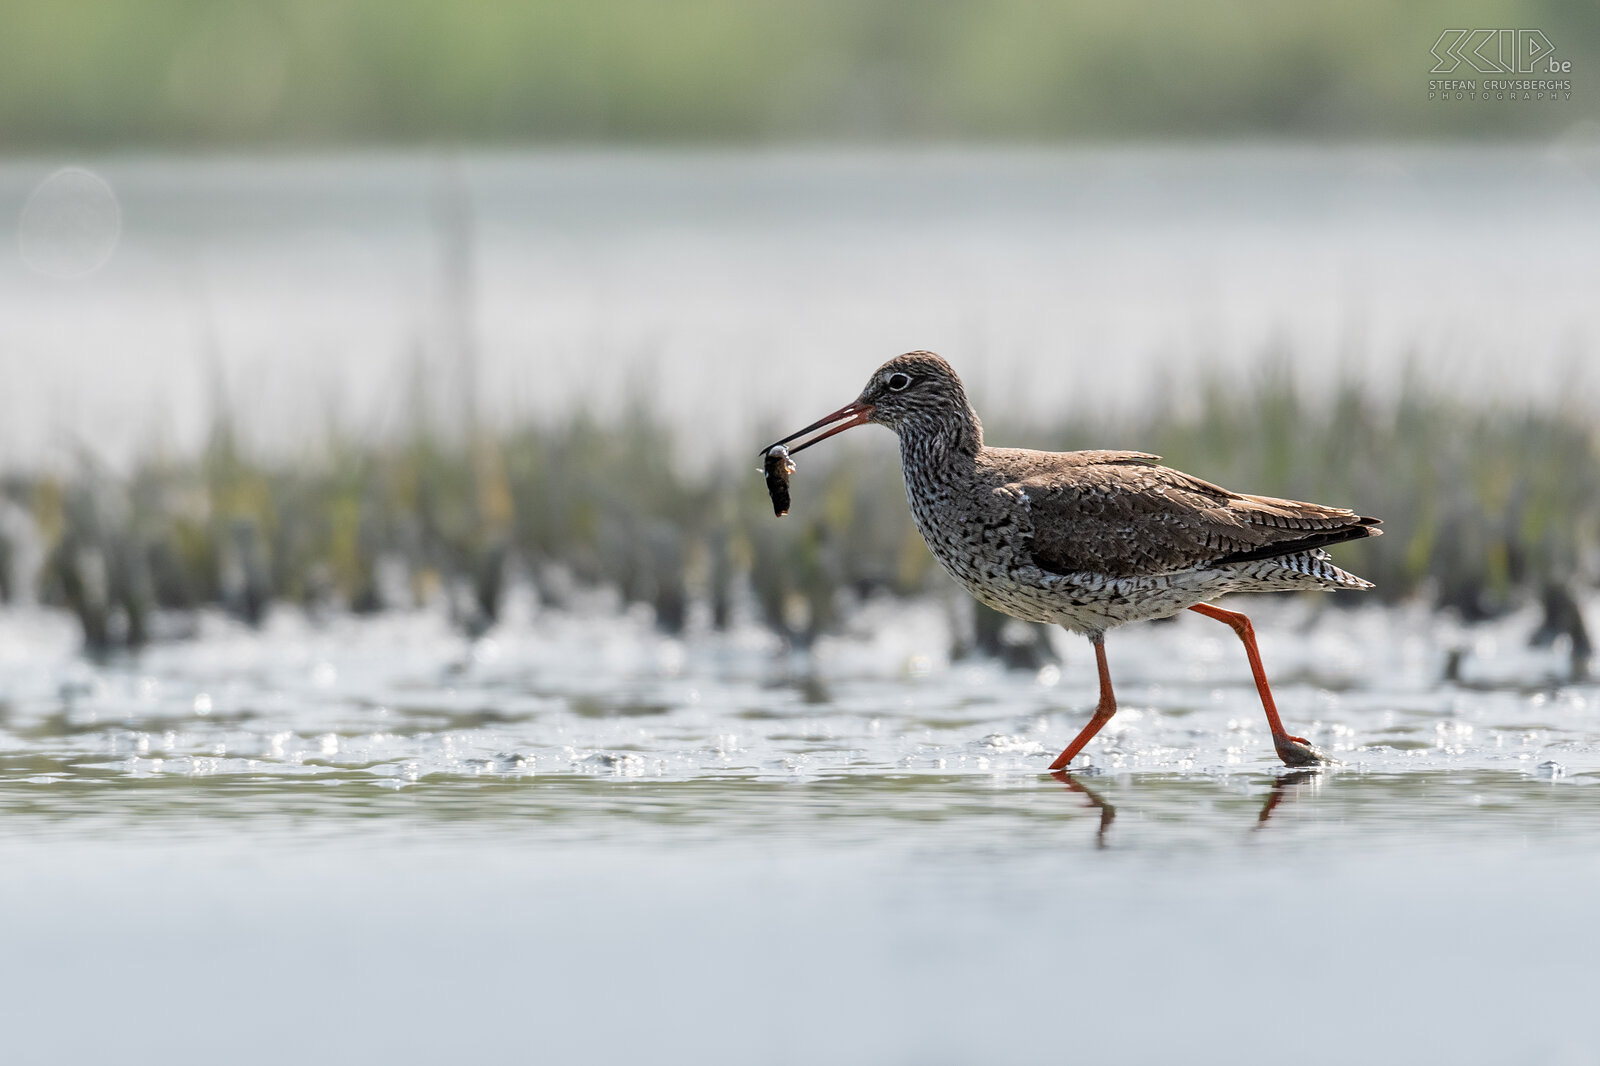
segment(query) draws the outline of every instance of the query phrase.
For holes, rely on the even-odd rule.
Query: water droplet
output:
[[[63,280],[87,277],[99,270],[113,255],[121,236],[121,217],[118,199],[109,184],[97,174],[76,166],[56,171],[38,184],[26,200],[18,220],[18,251],[26,266],[42,275]]]

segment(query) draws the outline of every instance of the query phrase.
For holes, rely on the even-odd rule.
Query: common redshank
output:
[[[1060,625],[1088,637],[1095,649],[1101,693],[1092,719],[1049,767],[1063,770],[1117,711],[1103,642],[1108,629],[1128,622],[1166,617],[1188,609],[1230,625],[1243,643],[1279,758],[1292,767],[1327,761],[1306,739],[1288,734],[1276,709],[1248,617],[1204,602],[1226,593],[1369,588],[1372,584],[1333,565],[1326,547],[1379,534],[1379,520],[1342,508],[1236,493],[1159,464],[1159,456],[1140,452],[1099,450],[1059,453],[988,446],[956,372],[935,353],[920,350],[899,356],[878,367],[857,400],[776,443],[773,448],[824,430],[789,450],[791,454],[854,426],[875,422],[897,432],[908,502],[917,528],[938,562],[973,595],[988,606],[1019,619]]]

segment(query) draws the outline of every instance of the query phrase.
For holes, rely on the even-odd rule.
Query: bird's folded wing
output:
[[[1194,477],[1158,465],[1139,453],[1075,453],[1069,461],[1006,485],[1001,491],[1025,502],[1032,526],[1029,546],[1034,562],[1044,570],[1064,574],[1090,572],[1113,577],[1143,576],[1296,553],[1375,534],[1377,522],[1341,508],[1233,493]]]

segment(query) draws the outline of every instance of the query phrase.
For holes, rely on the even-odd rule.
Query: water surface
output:
[[[1307,1061],[1593,1062],[1598,1048],[1588,1018],[1600,932],[1592,918],[1600,852],[1600,686],[1568,679],[1564,654],[1524,647],[1531,616],[1459,631],[1423,612],[1318,609],[1319,600],[1251,604],[1286,719],[1340,761],[1311,774],[1276,766],[1241,651],[1229,631],[1198,617],[1119,630],[1107,646],[1125,708],[1071,777],[1041,771],[1086,717],[1094,698],[1088,645],[1063,640],[1064,664],[1026,673],[950,660],[947,607],[870,605],[856,629],[801,657],[753,630],[665,639],[640,615],[553,613],[521,601],[492,636],[468,643],[431,614],[319,623],[280,613],[260,635],[211,619],[198,640],[96,665],[77,658],[66,619],[11,613],[0,671],[0,896],[0,992],[18,1018],[7,1034],[21,1061],[216,1061],[422,1060],[481,1054],[591,1061],[986,1063],[1086,1054],[1104,1061],[1230,1062],[1276,1053]],[[1458,682],[1440,680],[1448,649],[1462,650]]]

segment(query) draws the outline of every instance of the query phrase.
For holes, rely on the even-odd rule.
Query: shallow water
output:
[[[433,613],[316,623],[282,613],[261,634],[209,618],[200,637],[98,665],[78,659],[65,617],[15,616],[1,712],[7,787],[36,786],[45,805],[82,787],[189,782],[207,788],[313,783],[335,794],[408,790],[445,781],[531,791],[599,780],[697,788],[817,785],[920,790],[922,780],[1033,790],[1039,771],[1080,727],[1095,696],[1087,643],[1060,634],[1061,665],[1011,672],[990,661],[950,662],[952,604],[883,602],[859,612],[850,631],[801,654],[756,629],[675,639],[655,633],[646,612],[539,613],[524,602],[492,636],[466,642]],[[1421,610],[1332,609],[1324,599],[1257,604],[1262,646],[1287,721],[1340,764],[1323,776],[1501,772],[1574,785],[1600,782],[1600,709],[1593,684],[1569,682],[1563,652],[1525,648],[1534,615],[1513,616],[1494,626],[1460,630]],[[1278,769],[1239,643],[1228,629],[1194,615],[1116,632],[1108,646],[1121,710],[1078,764],[1090,779],[1194,775],[1224,786]],[[712,820],[768,817],[711,806]],[[1456,681],[1441,680],[1451,650],[1461,659]]]
[[[855,630],[800,656],[755,631],[665,639],[640,615],[546,613],[518,600],[492,637],[466,643],[431,614],[320,623],[279,614],[260,635],[208,619],[198,640],[95,666],[76,657],[67,620],[29,612],[0,616],[0,902],[0,999],[12,1008],[14,1061],[218,1061],[411,1061],[483,1054],[568,1061],[978,1063],[1089,1055],[1104,1061],[1238,1061],[1276,1052],[1307,1061],[1593,1062],[1600,863],[1600,685],[1568,682],[1563,654],[1524,647],[1533,616],[1462,630],[1422,610],[1329,609],[1329,600],[1250,602],[1285,719],[1340,761],[1310,774],[1276,766],[1241,650],[1228,630],[1197,617],[1118,630],[1107,645],[1124,709],[1070,778],[1041,771],[1087,716],[1095,694],[1087,644],[1062,639],[1063,665],[1028,674],[948,659],[947,605],[868,605]],[[1449,649],[1462,650],[1459,683],[1440,680]]]

